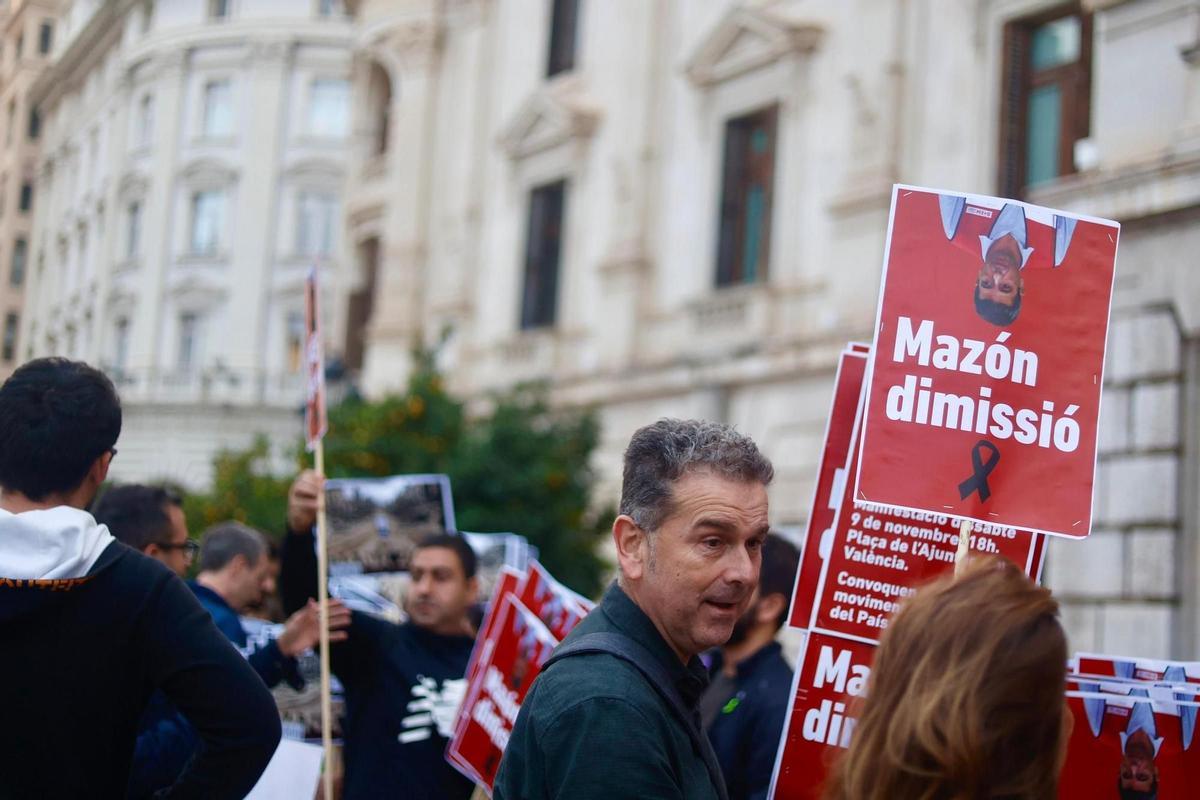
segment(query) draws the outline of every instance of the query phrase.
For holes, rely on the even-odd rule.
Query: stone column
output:
[[[167,276],[175,256],[174,232],[176,171],[184,136],[182,129],[183,111],[187,96],[187,82],[190,69],[190,50],[182,49],[159,54],[149,68],[157,76],[155,96],[155,136],[150,185],[145,197],[143,216],[143,257],[139,267],[138,292],[135,315],[131,321],[129,360],[131,372],[141,378],[138,394],[143,398],[149,398],[165,368],[163,339]]]
[[[442,32],[438,21],[432,16],[408,22],[392,31],[386,43],[396,51],[401,74],[392,74],[393,87],[390,134],[387,153],[389,188],[373,316],[367,332],[363,384],[369,395],[404,386],[411,365],[410,353],[423,328],[424,272],[427,267],[427,233],[431,193],[433,154],[432,142],[435,123]]]
[[[268,301],[272,267],[275,261],[280,199],[279,180],[286,143],[290,77],[294,55],[294,42],[262,41],[248,45],[243,89],[250,101],[239,106],[248,112],[246,117],[237,120],[241,164],[227,228],[231,232],[229,273],[226,284],[228,295],[224,347],[215,352],[241,381],[237,394],[248,400],[273,364],[267,349],[270,305]]]

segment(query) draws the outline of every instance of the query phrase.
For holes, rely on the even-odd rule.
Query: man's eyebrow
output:
[[[696,521],[694,528],[706,528],[717,529],[723,531],[730,531],[736,529],[736,524],[730,519],[723,517],[704,517]]]

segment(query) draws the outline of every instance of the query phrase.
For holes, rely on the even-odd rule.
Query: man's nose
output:
[[[758,568],[756,560],[745,547],[738,547],[731,550],[725,573],[725,579],[731,583],[741,583],[752,587],[757,584]]]

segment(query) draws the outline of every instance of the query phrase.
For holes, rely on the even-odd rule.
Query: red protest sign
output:
[[[1157,800],[1190,800],[1200,794],[1200,743],[1194,735],[1198,705],[1193,702],[1163,702],[1140,695],[1146,691],[1133,684],[1108,684],[1103,692],[1068,692],[1067,704],[1075,720],[1059,782],[1059,800],[1092,800],[1096,798],[1153,797]]]
[[[525,577],[524,573],[520,572],[508,567],[502,567],[497,580],[493,595],[490,601],[473,649],[466,673],[469,684],[477,670],[479,660],[485,643],[492,640],[494,630],[499,618],[499,612],[505,595],[515,594],[518,587]]]
[[[822,537],[832,529],[837,507],[841,501],[846,480],[845,464],[851,444],[867,362],[866,346],[853,344],[841,354],[834,384],[834,393],[824,439],[824,444],[817,470],[817,480],[806,530],[801,560],[796,579],[789,625],[802,628],[808,628],[823,562],[821,548]]]
[[[1075,537],[1086,536],[1090,529],[1100,392],[1119,225],[1012,201],[897,186],[894,193],[868,388],[866,420],[855,498],[860,501]]]
[[[305,286],[306,337],[304,354],[305,358],[306,386],[305,426],[307,447],[311,452],[327,431],[326,398],[319,306],[319,287],[317,270],[315,266],[310,270]]]
[[[1179,683],[1200,683],[1200,661],[1173,661],[1083,653],[1077,653],[1075,659],[1077,672],[1081,674],[1112,677],[1124,680],[1157,681],[1173,681]]]
[[[848,483],[836,518],[829,554],[824,564],[811,628],[873,642],[877,641],[903,598],[914,591],[916,587],[953,568],[960,533],[955,522],[945,515],[893,510],[851,501],[852,486]],[[1041,567],[1037,555],[1039,535],[998,526],[978,525],[971,535],[971,552],[1005,557],[1032,576]],[[851,447],[850,475],[857,467],[858,449]]]
[[[476,673],[469,684],[453,737],[447,747],[447,759],[461,771],[490,791],[520,707],[529,689],[558,641],[538,618],[510,593],[501,598],[497,620],[489,639],[485,642]]]
[[[525,579],[516,591],[516,595],[522,604],[539,618],[558,640],[564,638],[589,611],[577,599],[577,595],[559,582],[537,561],[531,561]]]
[[[801,661],[793,679],[792,702],[785,722],[769,797],[794,799],[819,798],[834,758],[848,746],[854,725],[853,703],[865,690],[875,649],[874,645],[813,632],[808,638]]]

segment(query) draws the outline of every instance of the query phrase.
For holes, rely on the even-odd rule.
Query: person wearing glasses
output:
[[[53,358],[32,360],[16,370],[0,388],[0,636],[5,656],[0,662],[0,703],[9,724],[0,727],[0,796],[37,798],[124,797],[142,711],[157,690],[188,718],[202,747],[162,797],[242,798],[254,786],[278,745],[282,729],[271,695],[173,570],[121,543],[86,511],[107,477],[122,419],[120,402],[110,379],[82,362]]]
[[[285,680],[298,691],[304,687],[295,656],[318,643],[317,607],[313,602],[291,616],[277,639],[268,640],[265,646],[251,650],[238,616],[249,606],[262,601],[264,595],[274,591],[265,537],[249,527],[232,522],[215,526],[205,534],[205,553],[197,580],[188,584],[225,636],[242,652],[268,688]],[[190,538],[180,496],[161,487],[130,484],[110,488],[96,503],[92,513],[119,541],[166,565],[183,578],[201,549],[200,544]],[[190,723],[159,691],[151,698],[139,723],[139,733],[127,795],[128,800],[153,797],[155,792],[172,785],[185,768],[200,743]],[[338,629],[348,624],[348,614],[336,600],[331,609],[332,636],[335,641],[344,636]]]
[[[108,489],[93,506],[92,513],[98,523],[106,525],[112,535],[128,546],[161,562],[181,577],[185,577],[199,550],[199,543],[189,538],[181,497],[163,487],[134,484],[125,484]]]

